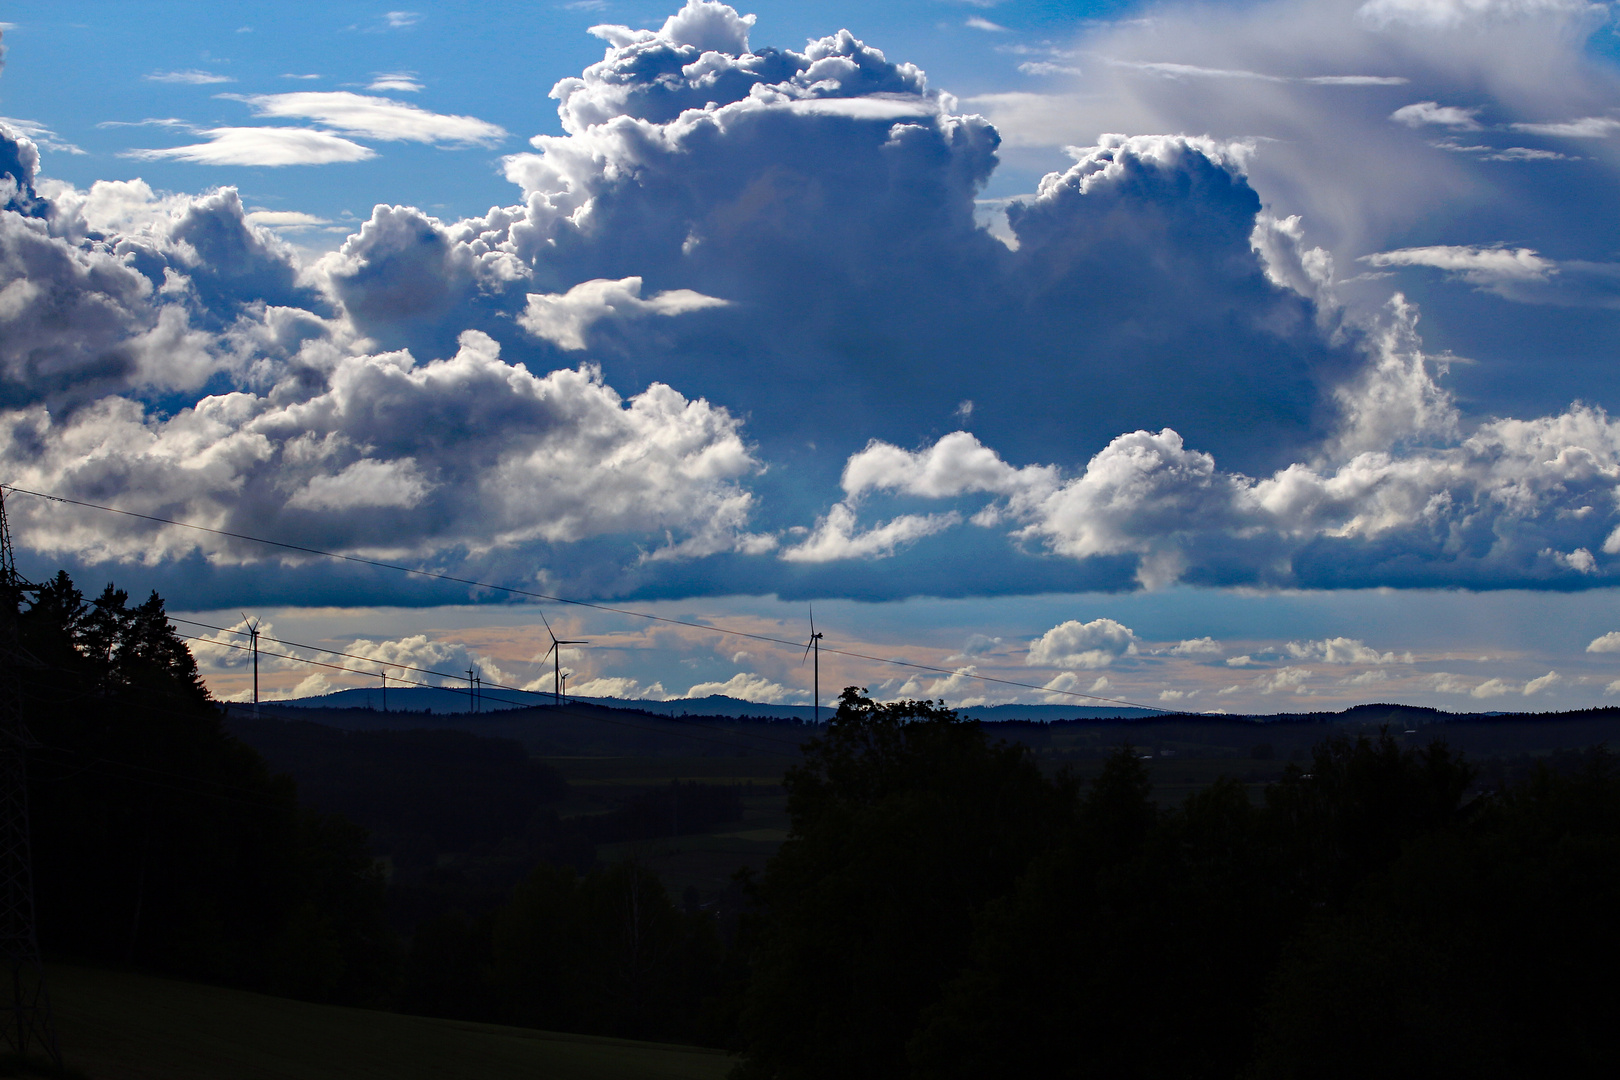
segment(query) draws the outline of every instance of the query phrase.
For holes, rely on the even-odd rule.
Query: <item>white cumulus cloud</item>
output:
[[[788,701],[803,701],[810,696],[807,691],[793,690],[754,673],[740,672],[723,682],[703,682],[691,686],[683,697],[696,698],[719,695],[760,703],[780,703]]]
[[[1530,680],[1525,683],[1522,692],[1525,696],[1535,695],[1556,685],[1563,681],[1563,677],[1555,671],[1549,671],[1544,675]]]
[[[118,489],[121,505],[246,533],[301,534],[324,545],[404,552],[454,544],[485,550],[540,540],[563,543],[614,532],[648,532],[685,540],[692,555],[742,544],[753,498],[736,483],[757,468],[730,415],[658,383],[625,401],[591,368],[555,371],[541,379],[501,360],[492,339],[470,330],[455,357],[419,365],[407,354],[347,356],[337,360],[314,393],[287,385],[264,396],[246,392],[208,397],[170,417],[155,416],[133,401],[109,398],[60,419],[39,408],[0,414],[0,447],[14,461],[20,442],[49,447],[13,470],[16,483],[66,494]],[[82,551],[104,559],[158,560],[196,551],[227,561],[258,557],[258,552],[187,530],[118,529],[67,514],[37,513],[13,517],[15,529],[41,551]]]
[[[574,697],[598,697],[631,700],[666,700],[671,696],[659,682],[644,684],[634,678],[613,676],[594,678],[568,687],[569,694]],[[546,685],[551,685],[548,679]]]
[[[641,298],[642,278],[633,276],[618,280],[598,279],[579,283],[563,294],[528,294],[525,310],[518,318],[518,324],[533,335],[552,342],[562,349],[578,351],[587,348],[586,335],[592,326],[603,319],[658,315],[667,317],[727,305],[727,301],[686,289],[666,290],[645,299]]]
[[[1400,662],[1411,663],[1413,658],[1409,652],[1398,657],[1394,652],[1380,652],[1365,645],[1363,641],[1346,637],[1336,637],[1321,640],[1287,643],[1286,650],[1289,656],[1295,659],[1312,660],[1337,664],[1388,664]]]
[[[790,562],[817,563],[848,559],[889,557],[902,547],[956,525],[960,520],[958,514],[902,515],[863,531],[857,523],[855,510],[846,503],[837,503],[820,519],[803,541],[782,550],[781,558]]]
[[[1309,693],[1305,686],[1312,676],[1312,672],[1306,668],[1295,666],[1289,666],[1258,676],[1253,684],[1261,693],[1268,694],[1283,692]]]
[[[1030,644],[1025,662],[1031,666],[1077,669],[1095,669],[1108,666],[1121,657],[1137,654],[1136,637],[1131,629],[1112,619],[1101,618],[1084,623],[1071,619],[1052,628]]]
[[[1473,697],[1482,699],[1502,696],[1520,689],[1512,683],[1500,678],[1492,678],[1473,687],[1469,692]]]

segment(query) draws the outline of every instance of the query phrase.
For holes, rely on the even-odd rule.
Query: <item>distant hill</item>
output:
[[[469,711],[466,691],[414,688],[389,692],[389,711],[381,711],[381,691],[354,690],[301,701],[263,703],[263,717],[308,721],[350,731],[453,729],[488,737],[514,739],[538,756],[759,756],[794,760],[804,739],[814,734],[808,707],[761,705],[724,697],[657,702],[588,701],[573,699],[559,710],[546,695],[520,695],[536,703],[520,707],[516,695],[485,693],[482,712]],[[1398,736],[1442,740],[1472,755],[1520,754],[1620,742],[1620,708],[1537,714],[1448,713],[1430,708],[1378,703],[1331,712],[1255,716],[1178,714],[1036,705],[963,710],[969,717],[994,723],[996,736],[1060,756],[1105,756],[1111,747],[1125,744],[1212,756],[1268,752],[1280,760],[1304,760],[1311,746],[1333,732],[1374,733],[1385,727]],[[253,706],[235,702],[227,707],[232,718],[250,718]]]
[[[480,694],[481,709],[476,709],[472,692],[463,688],[400,687],[387,690],[388,711],[427,713],[441,715],[491,712],[550,705],[553,697],[548,693],[485,689]],[[570,701],[672,717],[693,716],[723,716],[813,720],[814,709],[810,706],[750,702],[723,695],[665,700],[570,697]],[[1123,707],[1099,707],[1013,704],[960,709],[962,716],[983,721],[1028,721],[1136,719],[1165,715],[1157,710]],[[276,706],[324,709],[383,709],[383,694],[380,687],[347,689],[322,696],[277,701]],[[820,713],[825,720],[832,710],[824,706]]]

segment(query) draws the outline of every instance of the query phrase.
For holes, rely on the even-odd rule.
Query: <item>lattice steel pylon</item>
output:
[[[7,985],[0,992],[0,1036],[9,1052],[22,1055],[41,1051],[59,1071],[62,1067],[36,934],[29,815],[26,752],[34,743],[24,723],[21,670],[33,660],[21,647],[18,620],[22,591],[27,584],[17,572],[5,508],[5,488],[0,486],[0,959],[4,960]]]

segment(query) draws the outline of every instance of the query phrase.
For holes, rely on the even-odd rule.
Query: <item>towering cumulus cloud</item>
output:
[[[1032,193],[1009,202],[998,234],[978,222],[975,204],[997,166],[1002,134],[909,66],[843,31],[790,50],[753,44],[753,19],[712,0],[692,0],[655,30],[598,25],[604,58],[552,88],[564,134],[538,136],[500,166],[522,197],[479,217],[446,222],[416,207],[381,205],[337,250],[307,261],[250,220],[233,188],[173,196],[131,180],[77,188],[40,178],[36,147],[14,130],[0,139],[0,446],[8,482],[234,531],[452,565],[469,559],[610,593],[805,589],[859,595],[1205,584],[1313,585],[1571,583],[1607,580],[1620,553],[1620,430],[1595,403],[1536,420],[1469,418],[1442,384],[1448,359],[1424,355],[1414,306],[1400,299],[1376,313],[1340,308],[1331,254],[1307,244],[1301,217],[1269,214],[1249,178],[1269,144],[1197,133],[1091,134]],[[19,502],[14,519],[24,545],[62,555],[221,567],[260,561],[263,552],[225,540]],[[1417,267],[1550,280],[1560,269],[1531,251],[1450,244],[1367,252],[1366,270]],[[245,97],[265,117],[306,116],[358,136],[362,104],[374,140],[426,114],[352,94]],[[1392,130],[1471,130],[1485,114],[1432,101],[1376,118]],[[1072,640],[1049,645],[1070,666],[1101,667],[1131,642],[1078,623]],[[1366,26],[1403,23],[1471,5],[1367,4]],[[1404,80],[1331,74],[1271,79],[1338,89]],[[1180,79],[1202,68],[1131,61],[1130,71]],[[489,143],[503,132],[462,126],[443,139]],[[963,586],[961,549],[985,553]]]
[[[895,63],[846,32],[809,43],[802,52],[749,47],[749,20],[718,4],[690,4],[656,32],[604,25],[592,31],[610,43],[603,60],[553,89],[566,135],[534,138],[535,152],[507,158],[505,174],[524,190],[524,204],[447,226],[401,208],[383,208],[321,271],[362,332],[389,346],[440,352],[468,324],[506,340],[514,315],[530,335],[513,354],[553,362],[569,351],[589,350],[611,380],[668,379],[752,416],[762,439],[858,442],[872,434],[910,440],[971,396],[985,433],[1013,450],[1084,456],[1122,429],[1166,423],[1242,464],[1276,464],[1325,431],[1327,389],[1359,362],[1353,349],[1325,342],[1308,301],[1271,283],[1249,240],[1261,204],[1242,176],[1246,148],[1187,138],[1106,138],[1010,212],[1015,252],[974,223],[975,198],[995,167],[999,135],[982,117],[962,114],[911,65]],[[646,319],[646,300],[599,301],[633,277],[646,297],[710,297],[713,306],[687,305],[678,319]]]

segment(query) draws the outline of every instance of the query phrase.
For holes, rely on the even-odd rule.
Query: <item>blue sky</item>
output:
[[[1578,0],[1327,0],[1219,5],[950,2],[725,5],[670,4],[5,5],[0,251],[0,480],[89,502],[514,586],[798,638],[811,601],[831,642],[959,672],[936,680],[854,663],[824,679],[961,703],[1119,698],[1180,708],[1276,711],[1391,698],[1455,709],[1584,707],[1620,696],[1620,620],[1607,615],[1620,555],[1620,391],[1613,355],[1620,330],[1620,82],[1612,7]],[[271,553],[253,544],[18,497],[9,506],[25,564],[162,590],[174,609],[231,626],[251,607],[291,640],[396,664],[483,664],[513,685],[550,686],[535,606]],[[570,687],[658,696],[721,688],[758,699],[807,700],[806,676],[791,653],[573,611]],[[343,683],[290,661],[270,677],[277,694]],[[231,650],[198,646],[220,694],[243,691]]]

